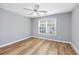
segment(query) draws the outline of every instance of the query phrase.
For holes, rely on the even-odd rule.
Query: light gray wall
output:
[[[53,39],[54,38],[58,40],[69,41],[71,41],[71,12],[67,13],[60,14],[54,15],[43,17],[32,19],[32,20],[21,15],[16,14],[6,10],[2,9],[0,9],[0,45],[1,45],[11,42],[22,39],[26,37],[28,37],[32,35],[33,36],[43,37]],[[49,19],[53,19],[51,18],[56,18],[57,25],[56,23],[57,27],[56,26],[57,30],[56,36],[48,35],[39,35],[38,32],[38,20],[42,20],[45,19],[43,20],[47,19],[45,20]]]
[[[74,45],[75,45],[79,52],[79,3],[72,12],[72,41]]]
[[[71,41],[71,17],[72,19],[71,15],[72,17],[71,12],[67,13],[65,13],[54,15],[49,16],[45,17],[41,17],[33,19],[32,20],[32,36],[42,37],[51,39],[55,39],[54,38],[58,40],[67,41]],[[42,35],[38,34],[38,21],[40,20],[44,20],[42,19],[47,20],[54,19],[52,18],[56,18],[56,23],[57,21],[56,26],[56,36],[50,35]]]
[[[25,17],[11,12],[0,8],[0,45],[1,45],[11,42],[25,38],[30,36],[31,34],[31,19]]]

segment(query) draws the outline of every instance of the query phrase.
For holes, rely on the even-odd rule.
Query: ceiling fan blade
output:
[[[35,10],[24,8],[26,10],[33,11]]]
[[[34,12],[30,13],[27,15],[32,15]]]
[[[39,11],[37,12],[42,12],[47,13],[47,11]]]

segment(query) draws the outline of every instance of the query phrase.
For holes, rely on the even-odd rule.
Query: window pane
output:
[[[45,34],[46,32],[46,21],[42,20],[41,20],[39,25],[39,29],[40,33],[41,33]]]
[[[46,30],[42,29],[44,30],[40,30],[40,33],[46,33]]]
[[[56,27],[55,20],[47,20],[47,33],[50,34],[55,34],[55,27],[56,29],[55,25]]]

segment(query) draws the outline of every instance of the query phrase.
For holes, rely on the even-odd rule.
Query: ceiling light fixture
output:
[[[34,5],[34,8],[33,9],[29,9],[25,8],[23,9],[28,10],[32,12],[27,15],[40,16],[41,16],[41,12],[44,16],[45,15],[47,14],[47,11],[39,11],[38,8],[39,10],[39,5],[38,4]]]

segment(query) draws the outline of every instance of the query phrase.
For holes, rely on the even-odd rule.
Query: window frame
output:
[[[38,34],[47,35],[56,35],[56,18],[53,18],[54,21],[55,19],[55,34],[48,34],[47,31],[48,33],[47,27],[48,29],[47,21],[49,20],[39,20],[38,23]],[[40,21],[45,21],[46,23],[46,33],[41,33],[40,32]],[[52,21],[52,20],[51,19],[51,21]]]

